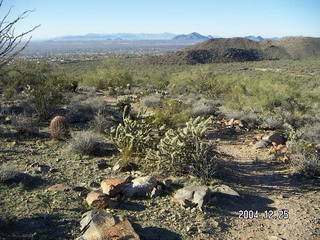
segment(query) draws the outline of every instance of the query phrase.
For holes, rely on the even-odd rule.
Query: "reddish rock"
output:
[[[140,240],[140,238],[133,228],[130,222],[126,219],[121,219],[120,217],[112,215],[103,210],[96,210],[98,209],[83,213],[82,219],[80,223],[81,227],[80,227],[84,234],[77,240],[101,240],[105,239],[112,240]]]
[[[86,201],[90,207],[97,208],[105,208],[109,206],[110,200],[109,196],[108,195],[101,192],[102,191],[94,190],[89,193],[86,198]]]
[[[101,186],[103,193],[107,194],[111,197],[115,197],[124,190],[124,189],[129,181],[129,178],[106,178],[108,179],[104,179],[101,183]]]

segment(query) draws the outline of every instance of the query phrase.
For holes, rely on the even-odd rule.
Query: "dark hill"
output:
[[[162,63],[177,64],[195,64],[200,63],[223,62],[248,61],[268,60],[291,59],[311,59],[320,58],[320,38],[300,37],[296,38],[288,38],[275,41],[268,40],[260,41],[254,41],[244,38],[221,38],[211,39],[191,46],[174,53],[156,59]]]

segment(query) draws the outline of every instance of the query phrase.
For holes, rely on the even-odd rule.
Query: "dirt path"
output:
[[[248,139],[252,139],[252,136],[243,136],[236,140],[234,145],[229,141],[223,141],[218,150],[230,156],[229,162],[231,173],[230,180],[236,183],[236,190],[240,192],[243,196],[243,204],[236,204],[234,208],[230,211],[231,215],[227,235],[225,239],[236,240],[244,240],[255,239],[264,240],[272,239],[301,240],[320,240],[320,202],[319,181],[312,184],[307,180],[290,177],[288,172],[283,165],[269,159],[266,151],[257,150],[251,145],[249,145]],[[259,212],[258,216],[263,217],[266,210],[273,214],[273,217],[279,217],[282,209],[285,218],[288,212],[288,219],[268,219],[254,218],[249,219],[239,218],[239,210],[253,210],[253,213]]]

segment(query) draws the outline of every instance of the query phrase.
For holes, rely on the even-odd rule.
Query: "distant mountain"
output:
[[[265,40],[263,37],[259,36],[255,37],[257,36],[253,36],[251,35],[249,36],[245,36],[244,38],[254,41],[261,41]]]
[[[165,56],[161,56],[157,59],[152,59],[152,61],[168,64],[194,64],[201,63],[224,62],[249,61],[269,60],[288,59],[320,59],[320,38],[302,37],[295,37],[293,38],[285,38],[275,41],[270,40],[254,41],[244,38],[223,38],[211,39],[191,46],[171,54]]]
[[[90,33],[85,35],[69,36],[64,36],[51,39],[49,40],[52,41],[91,41],[112,40],[169,40],[176,36],[176,34],[170,33],[164,32],[166,33],[157,33],[153,34],[143,33],[120,33],[104,34],[100,34]]]
[[[213,37],[211,36],[205,36],[200,34],[196,32],[192,32],[194,33],[186,34],[178,35],[174,37],[173,38],[172,40],[178,41],[182,41],[197,40],[202,41],[207,40]]]

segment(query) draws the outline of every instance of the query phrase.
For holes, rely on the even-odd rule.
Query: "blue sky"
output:
[[[27,9],[36,10],[25,19],[17,25],[16,32],[24,31],[35,25],[41,24],[40,28],[33,32],[33,39],[44,39],[52,37],[68,35],[80,35],[90,33],[114,33],[123,32],[136,33],[140,32],[149,33],[171,32],[179,34],[183,33],[198,32],[202,34],[218,35],[224,37],[228,37],[252,35],[261,35],[265,37],[296,36],[298,35],[320,37],[320,0],[4,0],[4,4],[0,11],[0,16],[4,16],[7,9],[13,5],[11,16],[15,16]]]

